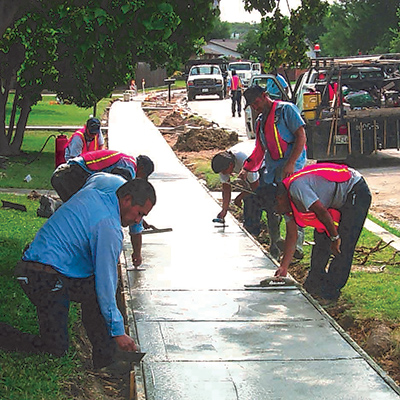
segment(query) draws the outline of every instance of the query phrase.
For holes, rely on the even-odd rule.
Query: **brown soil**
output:
[[[363,320],[354,320],[350,311],[352,306],[340,298],[336,304],[322,306],[336,321],[388,374],[400,385],[400,324],[391,324],[385,321]],[[167,126],[174,127],[173,121],[176,121],[177,130],[164,131],[160,129],[164,138],[184,164],[195,173],[195,165],[198,160],[211,160],[214,154],[221,150],[229,147],[238,140],[229,143],[219,137],[220,130],[210,129],[210,123],[200,119],[196,119],[198,129],[192,130],[180,130],[181,126],[193,125],[185,119],[194,117],[188,115],[184,107],[179,107],[176,102],[174,112],[168,111],[153,111],[149,118],[154,120],[156,113],[161,123],[157,124],[161,127]],[[400,213],[390,211],[380,202],[375,202],[371,210],[380,218],[391,224],[400,226]],[[307,267],[300,263],[293,263],[289,272],[299,283],[303,284],[308,272]],[[269,249],[268,233],[264,230],[257,239],[265,250]],[[179,140],[187,144],[190,136],[191,141],[196,142],[196,147],[178,145]],[[231,211],[237,219],[242,220],[241,212],[232,207]],[[381,271],[369,271],[375,273]]]

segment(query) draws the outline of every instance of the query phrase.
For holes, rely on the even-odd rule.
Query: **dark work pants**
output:
[[[21,351],[33,353],[49,353],[59,357],[65,355],[69,347],[68,326],[68,316],[70,300],[81,304],[82,316],[82,321],[93,348],[93,363],[95,368],[100,368],[112,363],[116,348],[116,343],[108,333],[105,322],[98,305],[94,277],[79,279],[68,278],[60,274],[41,271],[33,267],[40,268],[41,264],[21,261],[17,265],[15,272],[18,280],[29,299],[36,307],[40,331],[39,336],[20,332],[19,330],[4,324],[0,324],[0,348],[11,351]]]
[[[338,232],[341,238],[341,254],[333,258],[327,268],[331,255],[330,247],[332,243],[326,233],[320,233],[315,230],[314,235],[315,244],[313,247],[311,258],[311,267],[305,285],[306,289],[328,299],[335,299],[339,297],[340,291],[345,285],[348,279],[350,272],[355,248],[363,227],[371,202],[371,193],[363,177],[359,182],[356,183],[348,195],[345,203],[340,210],[341,216]]]
[[[81,189],[90,175],[89,173],[82,168],[77,164],[62,164],[55,170],[51,178],[51,183],[53,187],[63,202],[65,202],[73,195]]]
[[[232,107],[231,105],[232,111],[232,113],[233,117],[237,109],[238,114],[242,113],[241,112],[241,100],[242,96],[240,88],[239,90],[232,90],[231,93]]]

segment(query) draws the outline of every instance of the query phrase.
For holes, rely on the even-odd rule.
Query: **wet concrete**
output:
[[[115,102],[111,108],[109,126],[109,147],[134,155],[145,154],[154,159],[156,170],[150,180],[157,190],[157,204],[145,220],[159,228],[172,227],[172,232],[143,235],[143,271],[129,271],[131,248],[127,236],[124,242],[124,252],[121,258],[130,334],[136,337],[142,351],[148,353],[136,370],[139,398],[183,400],[214,399],[218,400],[301,399],[398,399],[398,387],[341,331],[330,317],[299,288],[262,290],[246,288],[246,284],[256,284],[265,277],[273,275],[276,265],[261,249],[257,243],[228,215],[225,228],[211,222],[221,208],[208,192],[177,159],[158,131],[143,114],[139,102]]]

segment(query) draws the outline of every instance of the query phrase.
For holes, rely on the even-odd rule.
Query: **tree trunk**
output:
[[[19,87],[18,89],[17,87],[15,94],[12,108],[10,118],[9,124],[9,128],[7,133],[8,143],[10,143],[12,138],[12,133],[13,135],[15,121],[17,106],[17,102],[20,91]]]
[[[17,124],[15,134],[10,147],[12,154],[20,154],[22,144],[24,136],[26,126],[29,115],[31,109],[32,103],[25,99],[22,104],[21,112]]]

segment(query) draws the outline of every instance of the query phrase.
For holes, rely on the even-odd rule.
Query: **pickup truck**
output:
[[[228,64],[228,72],[231,77],[231,70],[235,70],[237,74],[243,83],[244,87],[248,86],[252,76],[261,74],[261,63],[255,63],[248,61],[235,61],[237,62],[232,62]]]
[[[188,100],[191,101],[195,99],[199,95],[210,95],[217,94],[221,100],[225,97],[225,80],[219,65],[204,64],[202,65],[195,65],[191,67],[187,78],[186,85]]]
[[[307,154],[310,159],[329,161],[344,160],[350,156],[358,157],[385,149],[400,149],[400,54],[385,54],[340,58],[320,58],[311,60],[310,66],[297,80],[292,95],[286,94],[274,75],[254,76],[250,84],[258,83],[268,91],[267,86],[279,88],[271,97],[279,100],[292,101],[297,105],[306,122],[307,146]],[[249,107],[245,113],[247,134],[249,138],[254,137],[254,113]]]

